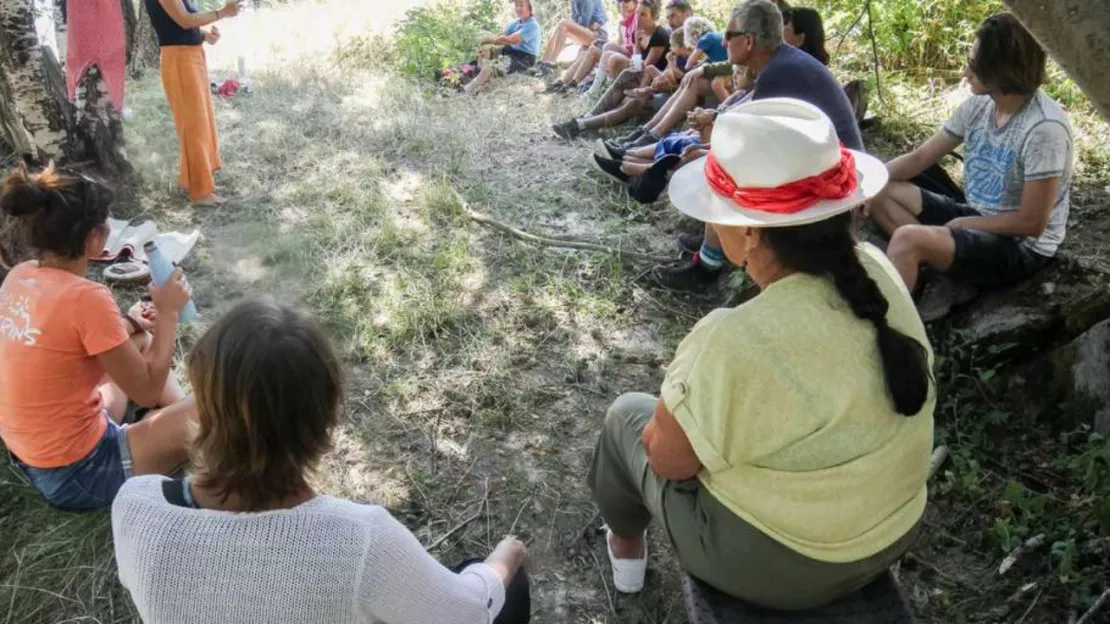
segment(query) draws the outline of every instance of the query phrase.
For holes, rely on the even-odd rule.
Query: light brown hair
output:
[[[271,509],[275,503],[300,492],[307,484],[307,477],[331,445],[331,434],[339,420],[343,393],[343,381],[339,362],[321,326],[309,314],[266,297],[244,301],[222,316],[202,337],[187,356],[186,362],[199,413],[198,431],[193,449],[194,483],[221,496],[223,501],[234,495],[247,512]]]

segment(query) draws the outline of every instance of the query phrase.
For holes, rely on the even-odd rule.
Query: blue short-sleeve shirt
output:
[[[507,47],[538,57],[540,51],[542,34],[540,25],[534,16],[526,20],[516,20],[508,25],[502,33],[507,36],[519,33],[523,40],[520,44],[514,44]]]

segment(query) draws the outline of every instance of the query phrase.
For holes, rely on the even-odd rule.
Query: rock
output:
[[[947,327],[955,332],[961,340],[977,347],[979,352],[994,351],[1004,352],[1007,359],[1021,363],[1072,341],[1095,325],[1110,317],[1110,276],[1070,260],[1063,258],[1025,283],[988,293],[971,302],[951,317]]]
[[[1099,323],[1069,343],[1056,349],[1025,366],[1010,379],[1011,400],[1039,406],[1044,413],[1052,414],[1058,425],[1065,428],[1089,424],[1100,434],[1110,437],[1110,318]]]

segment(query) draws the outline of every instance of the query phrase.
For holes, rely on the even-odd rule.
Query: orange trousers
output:
[[[215,114],[211,93],[205,54],[202,46],[166,46],[161,48],[161,75],[166,96],[172,112],[180,146],[180,164],[179,185],[187,190],[191,200],[203,199],[214,192],[215,184],[213,173],[221,168]]]

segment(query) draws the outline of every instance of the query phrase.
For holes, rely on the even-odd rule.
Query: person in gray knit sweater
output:
[[[515,539],[504,539],[486,559],[446,568],[430,556],[412,533],[380,506],[360,504],[315,492],[306,478],[330,445],[344,396],[340,364],[320,326],[310,316],[265,297],[241,303],[221,318],[197,343],[186,360],[199,414],[193,450],[194,472],[178,481],[159,476],[135,477],[124,484],[112,506],[112,524],[119,575],[146,624],[213,622],[224,624],[322,623],[451,624],[523,624],[529,621],[530,603],[524,546]]]

